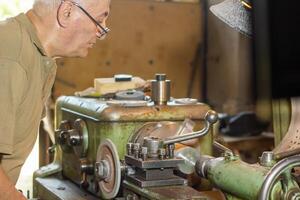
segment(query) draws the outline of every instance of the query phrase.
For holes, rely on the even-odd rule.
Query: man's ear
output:
[[[74,6],[72,2],[68,1],[62,1],[62,2],[58,8],[57,13],[57,20],[60,26],[64,28],[67,27],[70,22],[71,14]]]

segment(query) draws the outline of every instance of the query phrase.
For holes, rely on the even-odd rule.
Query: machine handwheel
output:
[[[300,166],[300,155],[294,155],[281,160],[272,167],[272,168],[267,175],[262,186],[258,200],[269,200],[270,198],[271,191],[276,182],[280,177],[282,186],[284,199],[292,200],[296,200],[300,199],[300,191],[299,187],[293,178],[291,172],[292,169],[297,166]]]
[[[101,180],[98,181],[99,188],[100,190],[100,194],[103,199],[112,199],[117,196],[117,195],[119,191],[121,180],[121,167],[117,149],[116,147],[110,139],[105,139],[99,146],[97,152],[97,157],[96,162],[105,163],[105,166],[102,166],[102,174],[104,170],[105,172],[105,176],[106,177]]]

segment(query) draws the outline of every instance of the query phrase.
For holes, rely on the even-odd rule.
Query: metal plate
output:
[[[143,169],[147,169],[172,168],[176,167],[179,164],[183,164],[185,160],[181,159],[177,159],[177,158],[161,160],[153,159],[148,159],[144,161],[137,159],[133,157],[125,155],[125,162],[130,165]]]
[[[145,97],[145,96],[144,92],[140,91],[132,90],[129,90],[125,91],[117,92],[115,96],[116,100],[137,100],[137,101],[139,100],[144,101]]]
[[[185,185],[187,184],[187,180],[174,175],[172,178],[159,180],[149,180],[147,181],[140,178],[134,175],[131,175],[127,176],[128,181],[133,183],[138,186],[143,188],[146,187],[151,187],[168,186],[181,185]]]
[[[106,160],[109,164],[110,170],[110,176],[106,179],[103,181],[98,181],[100,192],[101,197],[105,199],[111,199],[115,197],[116,197],[120,188],[121,178],[121,169],[120,162],[116,146],[113,143],[110,139],[105,139],[99,146],[97,152],[97,157],[96,161],[98,162],[102,160]]]
[[[149,102],[142,100],[109,100],[108,102],[107,100],[107,105],[114,106],[131,107],[136,107],[147,106],[147,103]]]
[[[162,139],[176,135],[176,134],[180,127],[180,124],[175,122],[166,121],[164,122],[151,122],[147,123],[144,125],[137,131],[133,134],[129,140],[130,142],[134,143],[138,143],[143,144],[144,138],[145,137],[151,136],[153,137]]]
[[[186,119],[182,122],[183,121],[177,122],[166,121],[158,122],[151,122],[147,123],[134,133],[129,140],[129,142],[134,143],[139,143],[143,145],[144,137],[149,137],[149,136],[161,139],[163,139],[175,136],[187,134],[192,132],[195,124],[192,120],[188,119]],[[198,143],[199,139],[195,138],[197,139],[193,139],[186,141],[180,143],[182,144],[192,146],[193,146]]]
[[[174,99],[175,102],[179,104],[188,105],[197,104],[198,102],[198,100],[197,99],[187,98],[181,98],[177,99]]]
[[[279,159],[300,153],[300,98],[292,98],[291,101],[291,107],[292,112],[290,125],[287,133],[283,139],[279,144],[274,150],[275,156],[278,160]]]

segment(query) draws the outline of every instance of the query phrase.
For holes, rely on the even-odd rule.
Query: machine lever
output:
[[[192,139],[198,138],[207,134],[209,131],[212,125],[218,121],[218,116],[216,112],[212,110],[211,110],[207,112],[205,116],[205,127],[202,129],[198,131],[189,133],[187,134],[174,137],[164,139],[163,142],[164,145],[167,145],[181,142]]]

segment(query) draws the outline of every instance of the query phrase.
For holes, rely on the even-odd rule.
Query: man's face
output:
[[[97,35],[99,36],[100,32],[103,32],[81,9],[74,5],[72,7],[70,19],[68,26],[63,29],[63,35],[65,46],[63,47],[63,51],[64,57],[87,57],[89,49],[91,49],[97,40]],[[109,12],[110,0],[95,0],[95,3],[88,5],[82,5],[82,6],[102,27],[106,28],[106,22]]]

